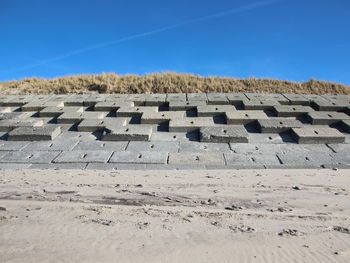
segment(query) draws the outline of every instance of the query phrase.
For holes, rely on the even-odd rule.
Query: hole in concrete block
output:
[[[139,159],[142,158],[142,154],[140,154],[136,157]]]
[[[305,160],[309,161],[311,160],[307,157],[305,157]]]
[[[48,146],[51,147],[53,146],[53,143],[52,143]]]
[[[88,154],[83,154],[81,157],[81,159],[84,159],[87,155]]]
[[[154,148],[154,144],[150,145],[150,148],[153,149]]]
[[[27,159],[31,159],[33,156],[33,154],[30,154],[27,158]]]
[[[282,125],[284,123],[282,122],[278,122]]]
[[[207,149],[208,147],[207,146],[203,146],[203,149]]]
[[[176,136],[174,134],[173,139],[176,139]]]
[[[251,159],[254,163],[256,161],[255,158],[252,157]]]
[[[136,107],[136,111],[139,111],[141,109],[137,108]]]
[[[126,130],[125,128],[125,132],[128,132],[129,131],[128,127]]]
[[[103,143],[102,142],[101,147],[105,147],[105,143]]]
[[[249,117],[249,115],[247,114],[245,114],[245,117]]]
[[[271,136],[267,137],[270,139],[268,140],[272,140],[272,137]]]
[[[227,131],[228,130],[223,130],[223,134],[224,132],[226,135]]]
[[[194,121],[190,121],[191,124],[194,124]]]
[[[218,111],[218,108],[215,108],[216,111]]]
[[[295,111],[297,109],[295,108],[291,108]]]
[[[161,114],[162,117],[166,116],[164,115],[166,114]]]
[[[315,130],[314,133],[316,134],[320,134]]]
[[[332,115],[330,114],[327,115],[332,118]]]
[[[196,156],[195,159],[197,161],[199,161],[200,160],[199,156]]]

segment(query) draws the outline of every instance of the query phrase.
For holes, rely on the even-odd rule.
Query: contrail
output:
[[[257,2],[244,6],[227,10],[209,15],[189,20],[183,22],[149,31],[129,36],[115,40],[108,41],[85,47],[54,57],[21,67],[14,70],[6,71],[1,72],[1,74],[11,73],[24,70],[30,69],[50,63],[65,59],[79,54],[85,53],[89,51],[99,49],[108,46],[115,45],[121,43],[148,36],[156,34],[187,25],[199,22],[210,20],[248,11],[262,7],[285,1],[286,0],[271,0],[265,1]]]

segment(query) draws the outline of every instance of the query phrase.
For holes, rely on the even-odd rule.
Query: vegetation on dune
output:
[[[0,92],[3,94],[27,94],[31,93],[40,94],[90,93],[191,93],[204,92],[208,93],[221,92],[227,93],[230,92],[277,93],[321,94],[350,94],[350,86],[312,79],[306,82],[295,82],[270,79],[260,79],[254,78],[242,79],[223,77],[203,77],[191,74],[181,74],[169,72],[163,73],[148,74],[143,76],[135,75],[120,75],[113,73],[107,73],[92,75],[84,75],[68,76],[51,79],[33,78],[23,79],[19,81],[13,81],[0,83]]]

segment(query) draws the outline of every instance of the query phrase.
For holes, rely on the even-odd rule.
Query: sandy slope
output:
[[[53,171],[26,170],[22,171],[0,171],[0,262],[350,262],[350,197],[350,170],[302,170],[186,171]]]

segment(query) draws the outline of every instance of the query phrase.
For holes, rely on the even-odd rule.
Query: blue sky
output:
[[[0,0],[0,81],[36,76],[48,78],[65,75],[108,72],[142,74],[167,71],[192,73],[207,76],[226,76],[242,78],[255,76],[300,81],[313,78],[350,84],[350,0],[344,0],[179,0],[175,1],[161,0],[138,1],[134,0],[14,0]]]

